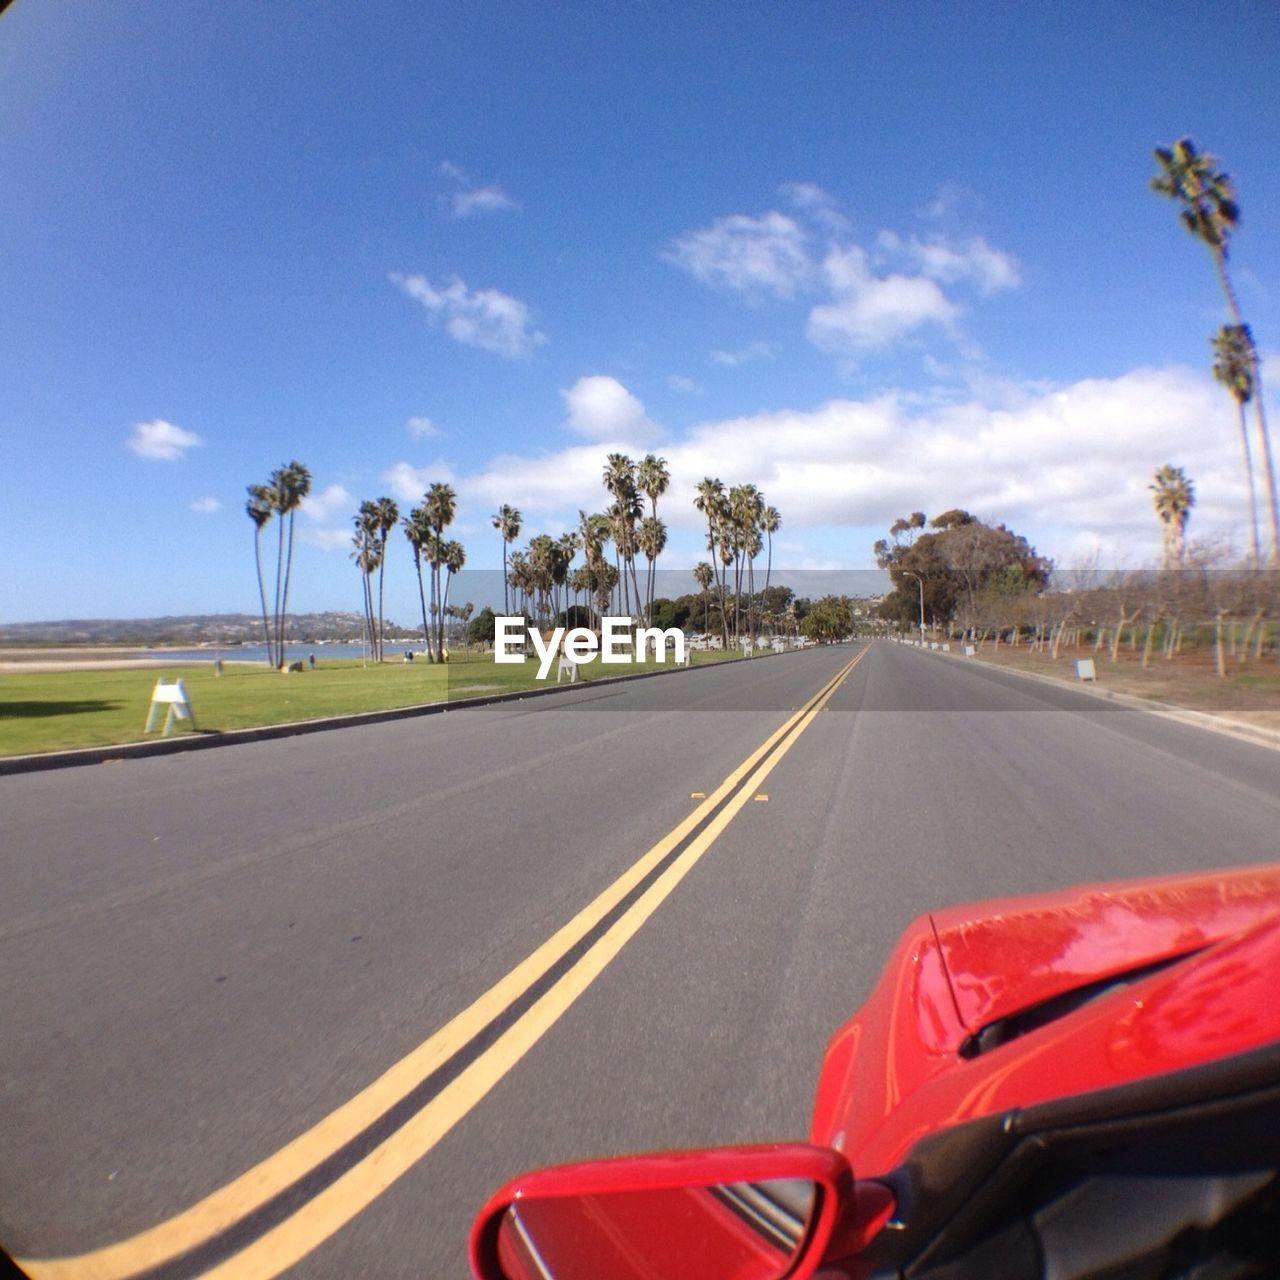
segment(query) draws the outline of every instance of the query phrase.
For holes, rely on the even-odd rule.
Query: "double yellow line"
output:
[[[363,1133],[505,1013],[613,914],[618,915],[565,971],[482,1052],[414,1114],[304,1204],[202,1275],[252,1280],[276,1276],[318,1247],[418,1162],[510,1071],[597,977],[687,875],[825,705],[866,652],[865,648],[739,765],[698,807],[562,928],[474,1002],[359,1093],[262,1162],[182,1212],[123,1241],[71,1257],[16,1260],[34,1280],[124,1280],[198,1249],[261,1209]],[[623,911],[618,909],[652,876],[652,880]]]

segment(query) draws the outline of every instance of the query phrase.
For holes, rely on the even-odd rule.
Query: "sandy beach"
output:
[[[217,658],[213,653],[206,659],[168,658],[136,648],[124,647],[78,648],[74,647],[58,648],[0,648],[0,671],[48,672],[82,670],[97,670],[164,667],[200,665],[205,662],[211,665]],[[223,658],[224,662],[238,661]]]

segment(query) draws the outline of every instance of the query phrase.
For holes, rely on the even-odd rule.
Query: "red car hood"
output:
[[[1058,893],[960,906],[918,918],[904,933],[870,998],[832,1039],[821,1071],[811,1130],[812,1140],[843,1150],[860,1176],[874,1176],[894,1167],[920,1137],[972,1119],[1172,1073],[1280,1041],[1280,1003],[1274,999],[1274,974],[1280,967],[1280,865],[1242,870],[1087,886]]]
[[[1072,889],[1061,893],[965,905],[934,912],[931,917],[959,1019],[970,1033],[1088,984],[1197,951],[1280,914],[1280,867],[1269,866],[1237,872],[1143,880]]]

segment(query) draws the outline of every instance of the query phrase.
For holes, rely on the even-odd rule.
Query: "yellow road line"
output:
[[[559,931],[471,1005],[359,1093],[265,1160],[181,1213],[126,1240],[87,1253],[59,1258],[14,1260],[35,1280],[121,1280],[192,1250],[257,1209],[320,1164],[398,1102],[513,1003],[598,924],[729,795],[727,805],[606,933],[485,1052],[398,1130],[294,1214],[206,1275],[243,1277],[274,1276],[319,1245],[426,1154],[507,1073],[586,988],[680,882],[866,653],[864,649],[734,770],[708,798]],[[778,752],[760,763],[781,742]]]

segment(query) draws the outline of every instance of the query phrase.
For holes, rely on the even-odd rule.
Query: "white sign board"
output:
[[[1093,658],[1087,658],[1076,660],[1076,673],[1079,679],[1083,681],[1092,681],[1096,682],[1097,678],[1095,664]]]
[[[194,718],[183,680],[179,679],[171,684],[159,679],[154,687],[147,719],[144,729],[146,733],[153,731],[157,715],[161,706],[168,707],[161,736],[168,736],[172,730],[175,720],[188,720],[194,730]]]
[[[964,649],[965,656],[976,656],[976,648],[972,645],[966,645]]]

